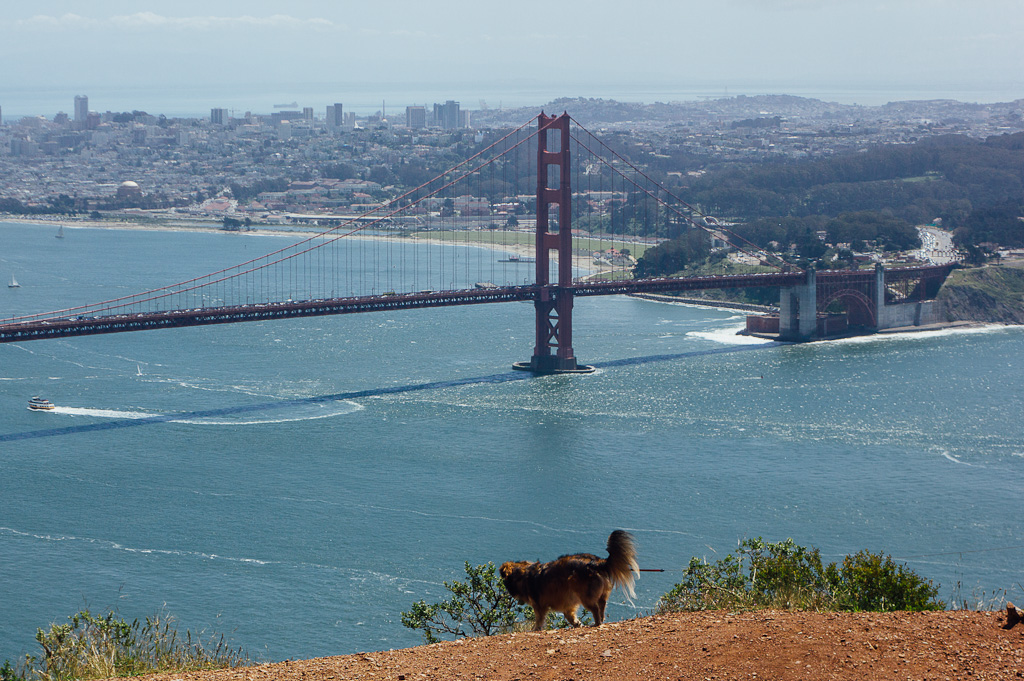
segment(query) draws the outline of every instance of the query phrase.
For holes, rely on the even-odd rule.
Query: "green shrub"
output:
[[[897,565],[891,557],[862,550],[854,556],[846,556],[840,566],[830,565],[829,578],[839,606],[837,609],[855,611],[905,611],[940,610],[945,608],[945,604],[935,600],[939,588],[902,565]]]
[[[23,674],[19,672],[14,668],[9,660],[5,660],[3,665],[0,668],[0,681],[20,681],[24,678]]]
[[[735,556],[731,554],[713,564],[694,557],[685,569],[683,579],[662,597],[657,608],[661,612],[724,609],[738,610],[764,608],[829,611],[941,610],[946,605],[937,599],[938,587],[905,567],[896,564],[890,557],[863,551],[838,563],[823,564],[818,549],[798,546],[790,538],[782,542],[770,543],[758,538],[741,541]]]
[[[163,672],[235,667],[249,664],[248,656],[241,650],[228,647],[223,636],[213,637],[205,644],[188,631],[179,639],[172,616],[158,615],[129,623],[112,611],[102,617],[93,616],[87,609],[68,617],[69,624],[51,624],[49,630],[37,629],[36,639],[44,651],[40,657],[27,654],[23,668],[16,670],[7,661],[0,670],[0,681],[62,681],[74,679],[93,679]]]
[[[426,643],[434,643],[443,640],[437,635],[446,634],[458,638],[511,632],[525,628],[534,621],[534,611],[530,606],[520,604],[507,591],[492,562],[473,567],[466,561],[465,570],[468,581],[443,582],[452,597],[439,603],[429,604],[422,600],[414,603],[409,611],[401,613],[402,624],[408,628],[422,630]],[[561,613],[549,613],[546,624],[553,628],[568,628],[570,624]],[[583,625],[594,623],[590,613],[584,612],[580,620]]]
[[[447,634],[459,638],[480,635],[487,635],[511,631],[519,617],[532,616],[532,609],[518,603],[506,590],[492,562],[473,567],[467,560],[465,567],[468,582],[457,581],[444,582],[445,588],[452,593],[452,597],[439,603],[427,604],[423,600],[413,603],[410,611],[401,613],[402,624],[409,628],[422,630],[426,643],[433,643],[442,640],[436,634]]]

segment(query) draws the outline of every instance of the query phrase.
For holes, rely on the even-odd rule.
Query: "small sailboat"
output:
[[[141,367],[138,363],[137,366],[137,376],[143,376],[143,372],[141,371]]]
[[[21,286],[17,281],[14,275],[12,273],[10,282],[8,285],[9,288],[17,288]]]
[[[60,225],[57,232],[54,238],[61,239],[65,238],[64,236],[64,232],[63,225]]]

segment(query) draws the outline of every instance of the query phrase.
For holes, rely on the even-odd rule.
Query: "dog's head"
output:
[[[500,575],[507,590],[515,599],[521,603],[528,603],[528,594],[527,581],[530,568],[536,564],[535,562],[527,561],[510,562],[503,563],[500,567]]]

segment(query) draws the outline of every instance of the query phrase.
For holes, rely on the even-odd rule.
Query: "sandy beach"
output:
[[[16,224],[38,225],[55,228],[62,226],[67,230],[73,230],[77,228],[143,231],[209,233],[223,232],[240,236],[261,236],[292,237],[298,241],[323,237],[389,242],[410,241],[432,245],[447,245],[472,246],[526,258],[536,258],[534,246],[517,243],[500,243],[472,240],[458,241],[426,236],[422,233],[410,237],[373,234],[361,234],[350,226],[343,226],[333,229],[316,230],[312,229],[286,229],[265,225],[257,225],[236,231],[223,230],[221,222],[206,220],[180,220],[170,224],[125,220],[104,220],[69,218],[58,216],[40,216],[26,217],[15,215],[0,216],[0,221]],[[604,263],[597,263],[588,255],[574,255],[572,266],[589,276],[608,273],[617,269]],[[553,253],[552,261],[557,263],[557,258]]]

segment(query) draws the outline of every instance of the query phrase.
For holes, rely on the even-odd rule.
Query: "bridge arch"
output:
[[[877,327],[877,315],[873,301],[863,292],[852,288],[845,288],[833,292],[826,298],[820,301],[819,310],[825,311],[833,302],[840,301],[846,305],[848,320],[851,325],[873,328]]]

